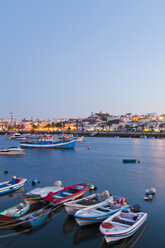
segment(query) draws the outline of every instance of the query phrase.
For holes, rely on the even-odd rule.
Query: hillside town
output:
[[[86,118],[75,118],[53,119],[44,120],[38,119],[34,120],[31,118],[30,120],[26,119],[18,120],[14,118],[12,112],[10,118],[0,118],[0,132],[15,131],[25,131],[23,132],[44,131],[60,132],[63,130],[67,131],[92,132],[141,132],[165,132],[165,114],[159,115],[155,113],[150,113],[142,115],[136,115],[129,113],[122,115],[111,115],[108,113],[104,113],[101,111],[97,113],[90,112],[92,113]]]

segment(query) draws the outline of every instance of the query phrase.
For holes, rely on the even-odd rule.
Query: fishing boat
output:
[[[115,241],[126,238],[132,235],[143,225],[147,218],[147,213],[142,212],[136,213],[133,212],[129,210],[122,210],[124,211],[119,211],[112,216],[111,216],[103,222],[100,226],[100,231],[104,236],[107,243],[109,243],[113,241]]]
[[[26,140],[26,136],[22,135],[19,133],[15,133],[6,137],[9,139],[12,140]]]
[[[0,195],[3,194],[9,193],[13,191],[17,190],[22,187],[23,187],[23,186],[27,180],[28,179],[23,178],[19,178],[13,177],[12,180],[8,181],[7,181],[0,183]]]
[[[81,210],[79,210],[75,213],[74,217],[76,218],[77,223],[81,226],[98,223],[102,222],[110,216],[119,211],[122,209],[128,208],[130,206],[126,203],[126,199],[125,198],[121,198],[116,201],[107,202],[103,202],[98,204],[94,206],[87,207]]]
[[[41,200],[43,200],[43,198],[47,196],[49,192],[57,193],[55,192],[59,191],[63,189],[63,187],[51,186],[46,186],[48,187],[38,188],[34,189],[22,196],[22,199],[29,204],[32,204],[37,202]]]
[[[4,148],[0,149],[0,155],[24,155],[25,154],[23,149],[22,149],[18,147],[10,147],[8,148]]]
[[[19,218],[18,221],[19,221],[21,226],[26,227],[34,227],[40,225],[44,222],[50,217],[51,213],[51,208],[43,208],[41,209],[40,209],[31,213],[25,215]]]
[[[75,212],[88,206],[93,206],[99,203],[104,202],[109,202],[113,200],[113,196],[108,194],[110,193],[108,191],[104,191],[101,193],[97,193],[84,197],[80,199],[74,200],[76,201],[71,201],[64,203],[64,205],[65,209],[69,216],[70,215],[74,215],[75,213]]]
[[[56,206],[64,204],[64,202],[71,201],[69,200],[74,200],[80,197],[87,191],[88,185],[85,183],[80,183],[82,184],[77,184],[66,187],[63,189],[55,193],[51,192],[44,198],[44,201],[49,202]]]
[[[21,142],[20,144],[21,148],[30,148],[49,149],[47,148],[52,149],[70,149],[75,147],[75,143],[76,143],[75,139],[65,139],[67,138],[60,139],[54,142],[52,136],[50,137],[52,138],[45,138],[45,137],[40,139],[36,142]]]
[[[17,220],[19,218],[27,213],[30,207],[28,204],[21,203],[19,204],[18,204],[1,212],[0,213],[0,222],[13,222]]]

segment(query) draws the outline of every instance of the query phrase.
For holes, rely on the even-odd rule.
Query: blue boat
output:
[[[28,180],[27,179],[21,178],[12,177],[14,178],[12,180],[1,183],[0,184],[0,195],[3,194],[9,193],[13,191],[17,190],[22,187],[23,187],[24,183]]]
[[[37,226],[41,224],[48,219],[51,215],[51,209],[49,208],[45,208],[38,210],[22,217],[17,221],[19,221],[21,226],[26,227],[33,227]]]
[[[20,144],[21,148],[36,148],[43,149],[41,148],[48,149],[67,149],[74,148],[76,143],[76,140],[74,139],[66,139],[64,136],[62,139],[58,139],[60,140],[54,142],[52,136],[47,137],[46,135],[46,138],[44,137],[40,139],[36,142],[21,142]]]

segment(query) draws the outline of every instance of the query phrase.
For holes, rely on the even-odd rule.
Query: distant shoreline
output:
[[[119,132],[115,131],[117,132],[98,132],[94,135],[92,135],[92,132],[65,132],[65,134],[72,134],[76,136],[94,137],[112,137],[129,138],[165,138],[165,132],[159,132],[161,133],[155,132]],[[23,131],[18,131],[19,133],[24,134],[32,133],[35,134],[46,134],[44,133],[56,135],[61,134],[61,132],[47,131],[35,131],[31,132]],[[4,131],[0,131],[0,135],[10,134],[10,132]]]

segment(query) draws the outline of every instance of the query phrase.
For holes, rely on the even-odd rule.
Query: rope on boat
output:
[[[18,226],[25,223],[29,221],[28,219],[23,221],[17,222],[17,220],[10,221],[0,224],[0,229],[5,229],[5,228],[9,229],[7,228]],[[51,213],[52,212],[53,212],[62,206],[56,206],[52,208],[49,209],[51,210],[47,212],[42,214],[39,216],[40,218],[46,215]],[[32,214],[37,211],[42,210],[48,207],[49,205],[49,204],[47,205],[42,208],[37,210],[30,213],[28,214]],[[37,219],[39,217],[34,217],[33,220]]]
[[[17,233],[13,233],[4,235],[0,235],[0,239],[10,237],[16,236],[23,233],[28,232],[33,228],[31,226],[30,228],[26,228],[26,229]],[[15,223],[10,225],[5,223],[5,225],[0,225],[3,227],[0,227],[0,229],[8,228],[7,229],[10,227],[15,227],[27,222],[29,221],[27,220],[26,220],[21,222],[17,222]],[[60,205],[58,206],[57,206],[51,209],[50,212],[47,213],[40,216],[41,217],[54,211],[60,208],[62,206]],[[45,209],[43,208],[48,207],[49,204],[47,205],[41,209]],[[52,215],[52,220],[56,215],[57,217],[57,214],[53,216]],[[10,221],[9,223],[11,223]]]

